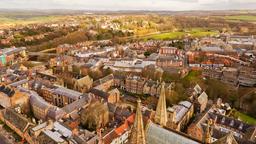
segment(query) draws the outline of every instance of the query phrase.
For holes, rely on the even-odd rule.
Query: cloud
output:
[[[204,9],[202,10],[213,9],[251,9],[256,8],[256,0],[1,0],[0,8],[9,8],[32,9],[74,9],[97,10],[197,10]]]

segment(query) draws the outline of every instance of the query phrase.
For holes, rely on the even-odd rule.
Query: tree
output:
[[[144,56],[147,57],[151,55],[151,52],[147,51],[145,53],[144,51]]]
[[[109,113],[107,105],[103,104],[98,101],[91,103],[87,108],[82,110],[81,115],[81,123],[83,127],[89,130],[93,131],[97,130],[97,129],[105,126],[109,121]]]

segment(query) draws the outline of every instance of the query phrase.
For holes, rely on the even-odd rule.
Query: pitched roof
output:
[[[115,129],[112,130],[105,135],[103,136],[103,140],[104,144],[111,144],[111,143],[114,139],[118,137],[117,132],[116,134]]]
[[[195,140],[187,135],[183,133],[169,129],[168,130],[158,125],[151,122],[147,125],[146,132],[146,136],[147,144],[165,144],[169,143],[174,144],[199,144],[201,143],[196,140]]]
[[[220,139],[226,136],[227,134],[228,133],[218,130],[220,129],[214,128],[212,130],[212,138],[216,139]],[[253,144],[255,143],[247,139],[243,138],[241,138],[234,136],[234,137],[238,144]],[[202,127],[207,127],[205,125]]]
[[[200,104],[207,103],[208,99],[208,95],[204,92],[198,97],[198,101]]]
[[[198,84],[194,87],[195,92],[199,94],[200,92],[201,94],[202,89]]]
[[[91,98],[88,96],[90,95],[84,94],[82,98],[75,101],[70,104],[65,106],[66,107],[61,108],[68,114],[69,114],[76,110],[78,110],[86,105],[90,103]]]
[[[90,77],[89,75],[86,76],[77,80],[77,84],[81,87],[87,85],[89,83],[91,82],[89,81],[93,81]]]
[[[227,127],[241,131],[243,133],[245,133],[250,127],[254,127],[253,126],[245,123],[239,120],[233,118],[218,114],[211,112],[208,114],[210,119],[216,120],[216,123],[221,125],[225,125]]]
[[[57,88],[53,90],[53,93],[56,94],[63,95],[68,97],[72,99],[77,99],[83,94],[77,91],[72,90],[61,86],[58,86]]]
[[[110,80],[113,80],[114,79],[114,75],[113,74],[109,74],[111,75],[108,75],[96,81],[94,81],[93,86],[96,86],[104,83]]]
[[[225,136],[221,138],[214,142],[212,143],[215,144],[238,144],[232,133],[230,133]]]
[[[92,88],[90,92],[95,95],[100,97],[107,101],[110,94],[101,90],[94,88],[93,89]]]
[[[3,113],[5,120],[7,120],[8,121],[18,129],[23,132],[25,132],[29,125],[33,124],[29,122],[28,119],[27,119],[20,114],[14,111],[13,109],[8,108],[4,111],[4,115]]]
[[[3,93],[10,97],[12,97],[15,93],[15,91],[8,86],[2,85],[0,87],[0,93]]]

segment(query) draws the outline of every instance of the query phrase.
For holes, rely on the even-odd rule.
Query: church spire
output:
[[[130,138],[131,144],[146,144],[145,137],[144,127],[143,123],[143,119],[141,111],[141,101],[139,98],[137,101],[137,107],[136,112],[135,119],[132,130],[131,135],[131,140]]]
[[[159,98],[156,111],[154,120],[156,121],[154,122],[162,126],[166,126],[167,120],[167,115],[166,104],[165,89],[165,85],[164,81],[161,85],[160,97]]]
[[[208,120],[205,132],[205,144],[211,144],[212,143],[211,139],[212,135],[211,122],[209,121]]]

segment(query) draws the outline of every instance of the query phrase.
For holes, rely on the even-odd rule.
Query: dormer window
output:
[[[239,126],[239,129],[242,130],[243,128],[243,124],[242,122]]]
[[[224,123],[225,121],[225,117],[223,117],[221,121],[221,123]]]
[[[230,124],[230,126],[234,126],[234,120],[232,120]]]

